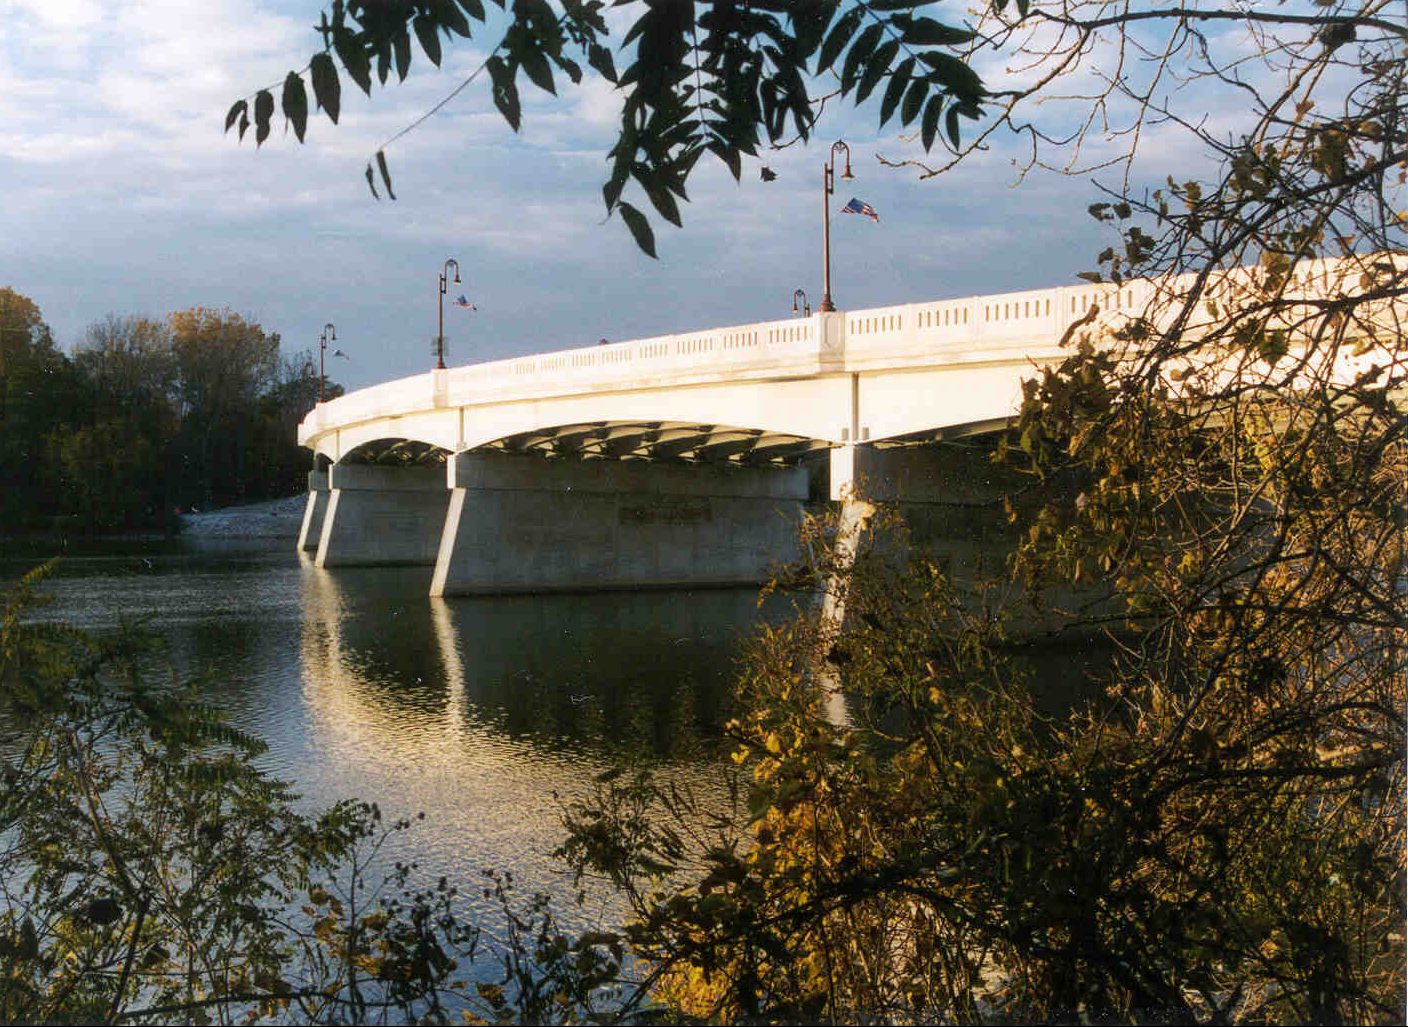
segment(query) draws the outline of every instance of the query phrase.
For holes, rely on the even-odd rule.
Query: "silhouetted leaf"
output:
[[[905,21],[902,26],[904,40],[907,44],[922,46],[950,46],[966,44],[975,38],[975,34],[968,30],[955,28],[938,22],[926,17],[916,17]],[[900,23],[900,18],[895,18],[896,23]]]
[[[273,96],[268,90],[260,90],[255,97],[254,118],[256,129],[256,144],[261,146],[270,134],[270,121],[275,108]]]
[[[393,202],[396,198],[392,188],[392,185],[386,158],[383,150],[379,149],[376,153],[375,157],[380,175],[385,187],[388,196]]]
[[[393,38],[393,46],[398,80],[404,81],[409,69],[411,58],[411,49],[409,32],[401,31]]]
[[[880,110],[880,123],[882,127],[890,120],[904,92],[915,65],[915,58],[908,58],[892,73],[890,82],[883,97]]]
[[[901,123],[907,126],[919,115],[929,91],[928,83],[922,79],[916,79],[911,86],[905,97],[901,113]]]
[[[869,61],[860,82],[856,95],[857,103],[865,100],[884,76],[898,52],[899,43],[892,40],[880,46]]]
[[[246,100],[242,99],[234,103],[227,114],[225,121],[225,130],[227,133],[243,113],[247,111],[248,105]]]
[[[372,194],[376,199],[380,200],[380,196],[376,190],[373,166],[369,161],[365,169],[365,177]]]
[[[606,47],[593,43],[588,48],[588,63],[608,81],[614,84],[618,82],[618,75],[615,68],[611,51]]]
[[[945,128],[951,143],[955,150],[959,148],[961,144],[957,104],[949,107],[945,119]]]
[[[291,72],[286,76],[282,92],[281,105],[286,117],[292,124],[295,135],[301,144],[304,140],[308,113],[307,94],[302,78],[297,73]]]
[[[859,8],[854,8],[839,18],[827,35],[822,45],[816,69],[818,74],[830,68],[852,37],[859,26],[863,11]]]
[[[865,64],[881,38],[883,26],[879,24],[872,24],[862,31],[847,54],[841,77],[843,91],[849,92],[855,84],[856,76],[863,64]]]
[[[521,63],[525,72],[533,83],[550,94],[556,93],[549,65],[541,50],[532,45],[523,48],[521,55]]]
[[[945,100],[941,94],[936,94],[931,97],[926,106],[923,118],[921,132],[922,143],[926,152],[931,149],[936,136]]]
[[[503,59],[496,56],[490,58],[486,64],[492,80],[492,94],[496,106],[515,132],[519,130],[521,119],[521,109],[513,71]]]
[[[312,81],[314,96],[319,108],[323,110],[334,124],[337,123],[340,111],[340,79],[331,55],[325,52],[316,55],[311,59],[310,76]]]
[[[344,68],[354,81],[366,94],[370,95],[371,83],[370,59],[364,45],[362,37],[344,28],[333,32],[333,43],[334,49]]]
[[[414,30],[426,55],[436,67],[440,65],[442,56],[441,45],[438,35],[438,25],[426,15],[417,15],[413,22]]]
[[[657,257],[653,232],[645,216],[630,204],[622,201],[617,207],[626,225],[631,232],[638,247],[649,256],[653,258]]]

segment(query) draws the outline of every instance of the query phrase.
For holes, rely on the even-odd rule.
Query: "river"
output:
[[[642,763],[706,785],[723,761],[720,741],[741,642],[761,616],[754,589],[429,599],[430,568],[320,570],[288,540],[206,540],[104,543],[64,556],[44,587],[55,599],[43,615],[102,633],[138,617],[163,640],[166,661],[180,675],[201,678],[204,693],[228,712],[232,722],[269,743],[263,766],[296,785],[308,809],[351,797],[376,802],[389,818],[427,814],[385,854],[417,863],[422,874],[475,885],[486,868],[512,871],[521,894],[542,890],[564,900],[575,891],[550,852],[561,841],[560,804],[589,792],[593,776],[622,761]],[[41,558],[9,550],[0,559],[0,580],[12,580]],[[595,910],[565,911],[569,923],[612,917],[611,898],[599,892]],[[475,913],[492,920],[494,911],[485,903]]]

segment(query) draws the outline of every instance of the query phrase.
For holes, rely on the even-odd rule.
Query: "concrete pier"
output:
[[[328,471],[330,491],[319,540],[316,559],[317,567],[435,564],[449,499],[443,467],[398,467],[333,464]]]
[[[765,582],[772,567],[797,555],[797,526],[808,491],[806,472],[800,469],[756,468],[709,464],[673,465],[641,461],[570,461],[499,453],[465,452],[450,459],[448,506],[431,595],[480,594],[626,588],[750,585]]]
[[[297,544],[298,551],[318,550],[329,499],[328,471],[315,471],[308,473],[308,498]]]

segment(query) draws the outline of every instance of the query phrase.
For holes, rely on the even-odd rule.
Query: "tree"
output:
[[[65,507],[81,516],[89,530],[166,523],[172,505],[169,457],[179,425],[175,403],[176,367],[170,331],[165,323],[147,318],[110,316],[88,327],[84,340],[74,349],[73,362],[83,388],[78,421],[54,440],[65,489]]]
[[[1116,656],[1094,679],[1098,698],[1065,714],[1043,714],[1004,633],[1023,613],[963,597],[929,557],[895,563],[907,546],[878,546],[849,573],[848,625],[834,642],[807,620],[764,640],[747,676],[754,710],[737,725],[751,821],[694,847],[683,841],[676,797],[646,782],[604,783],[598,802],[574,809],[568,853],[582,870],[609,873],[631,893],[638,915],[627,934],[652,966],[651,985],[690,1013],[711,1018],[992,1017],[1223,1022],[1395,1022],[1403,1017],[1405,594],[1408,457],[1408,286],[1404,24],[1400,8],[1379,4],[1201,10],[1066,2],[979,26],[984,46],[1023,47],[1032,84],[1002,97],[997,122],[1021,128],[1034,143],[1032,166],[1052,162],[1057,132],[1022,123],[1023,111],[1100,54],[1117,56],[1087,104],[1127,141],[1162,124],[1187,128],[1211,158],[1212,181],[1180,180],[1090,207],[1120,235],[1088,277],[1111,284],[1102,307],[1072,313],[1068,358],[1028,382],[1021,414],[995,458],[1041,482],[1078,481],[1010,512],[1023,540],[1005,577],[1040,604],[1057,584],[1101,601],[1069,609],[1069,629],[1105,634]],[[1243,97],[1245,131],[1226,140],[1150,88],[1172,74]],[[858,705],[849,730],[827,721],[815,687],[819,646]],[[1255,42],[1224,62],[1207,27],[1234,20]],[[1096,139],[1077,125],[1063,164]],[[668,877],[689,866],[687,888]],[[819,567],[820,582],[846,569]]]
[[[251,494],[252,477],[258,469],[249,459],[261,396],[274,385],[279,369],[279,336],[227,309],[219,310],[197,307],[169,315],[182,425],[177,445],[184,473],[185,505],[196,503],[207,507],[242,500]]]
[[[50,438],[71,417],[74,395],[71,366],[54,345],[51,332],[33,301],[9,288],[0,288],[0,483],[0,531],[29,525],[57,512],[55,480],[51,473]]]

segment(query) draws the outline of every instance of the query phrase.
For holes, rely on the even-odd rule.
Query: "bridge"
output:
[[[931,505],[970,556],[997,520],[1001,486],[972,442],[1003,427],[1019,407],[1022,381],[1065,354],[1059,345],[1071,324],[1088,317],[1096,330],[1117,328],[1171,284],[1137,280],[1120,285],[1080,285],[840,312],[596,345],[434,371],[363,389],[316,406],[299,428],[299,442],[317,453],[299,547],[314,552],[316,565],[433,564],[432,595],[576,589],[755,584],[797,551],[796,525],[805,505],[854,495]],[[1305,289],[1322,294],[1335,262],[1310,262]]]

